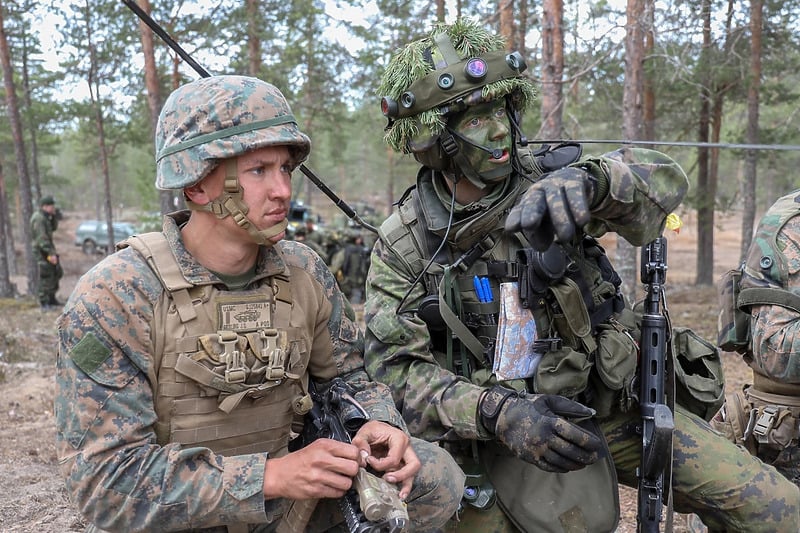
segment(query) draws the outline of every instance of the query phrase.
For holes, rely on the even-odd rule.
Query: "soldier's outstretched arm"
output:
[[[569,241],[579,230],[597,236],[613,230],[634,245],[640,246],[662,234],[666,218],[680,203],[688,190],[688,180],[685,173],[675,161],[661,152],[638,148],[622,148],[600,156],[585,158],[569,167],[550,172],[531,185],[511,211],[506,221],[506,231],[522,231],[534,247],[540,250],[546,249],[554,238],[560,241]]]

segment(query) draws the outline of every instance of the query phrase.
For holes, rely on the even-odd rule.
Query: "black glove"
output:
[[[580,469],[597,461],[603,446],[602,438],[569,421],[568,418],[586,418],[595,415],[594,410],[561,396],[551,395],[530,395],[495,385],[485,393],[479,403],[480,422],[518,457],[544,470],[552,472],[565,472]]]
[[[597,187],[597,179],[591,174],[579,168],[567,167],[546,174],[540,179],[532,184],[517,202],[507,217],[505,227],[507,232],[521,231],[537,251],[545,251],[553,241],[554,236],[561,242],[568,242],[590,219],[590,207],[595,198]]]

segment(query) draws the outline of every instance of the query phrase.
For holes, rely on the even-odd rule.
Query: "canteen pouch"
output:
[[[742,276],[742,268],[730,270],[721,277],[717,284],[719,305],[718,326],[717,330],[718,336],[717,344],[723,351],[736,352],[742,354],[746,352],[750,343],[750,315],[740,310],[737,303],[739,298],[740,290],[740,283]]]

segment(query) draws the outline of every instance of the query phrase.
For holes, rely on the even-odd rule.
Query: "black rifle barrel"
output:
[[[668,353],[667,349],[668,323],[664,310],[663,291],[666,275],[666,238],[660,236],[646,245],[642,250],[641,265],[641,279],[647,286],[641,329],[641,356],[639,401],[642,419],[642,455],[639,469],[638,508],[637,520],[639,532],[657,533],[660,527],[665,487],[669,486],[667,475],[671,461],[672,436],[674,431],[673,414],[666,403],[665,384]]]

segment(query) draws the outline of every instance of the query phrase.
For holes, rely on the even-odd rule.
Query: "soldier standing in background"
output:
[[[41,309],[48,309],[52,307],[59,307],[63,305],[55,298],[63,272],[53,239],[53,234],[58,226],[58,213],[53,196],[43,196],[39,203],[40,207],[31,217],[30,224],[33,253],[37,260],[38,278],[37,296]]]
[[[170,94],[160,114],[156,135],[157,189],[182,191],[189,209],[165,216],[162,231],[133,236],[81,278],[58,321],[59,335],[55,407],[58,457],[69,497],[96,531],[273,531],[302,502],[317,503],[307,531],[334,529],[343,519],[336,502],[350,487],[359,468],[369,466],[398,487],[414,529],[435,532],[455,513],[464,479],[453,459],[437,446],[409,436],[384,384],[369,381],[363,367],[363,336],[354,319],[354,313],[321,258],[304,244],[283,240],[288,221],[292,171],[310,154],[310,140],[300,130],[283,95],[271,84],[245,76],[214,76],[186,84]],[[353,426],[352,444],[322,437],[294,451],[289,441],[311,408],[309,380],[322,389],[335,378],[342,379],[369,416]]]
[[[678,206],[689,186],[684,171],[667,155],[651,150],[623,148],[606,154],[581,158],[574,145],[543,147],[534,154],[521,133],[521,112],[535,99],[521,54],[505,52],[505,42],[477,24],[462,20],[450,25],[439,23],[429,35],[395,52],[381,81],[382,109],[388,120],[385,139],[393,149],[412,154],[421,165],[415,185],[404,194],[380,229],[380,240],[374,245],[366,289],[366,365],[371,377],[388,384],[412,434],[444,445],[457,459],[468,476],[459,526],[463,531],[613,531],[619,520],[616,480],[636,488],[642,448],[641,415],[638,403],[638,321],[619,291],[620,279],[595,238],[611,230],[638,247],[661,235],[668,215]],[[710,375],[718,394],[710,402],[694,388],[694,380],[680,380],[692,371],[676,368],[677,398],[674,413],[672,489],[676,511],[698,514],[712,531],[787,532],[800,531],[800,491],[775,470],[728,441],[706,422],[721,404],[722,375]],[[681,353],[674,359],[720,365],[717,348],[685,330],[672,329],[671,347]]]

